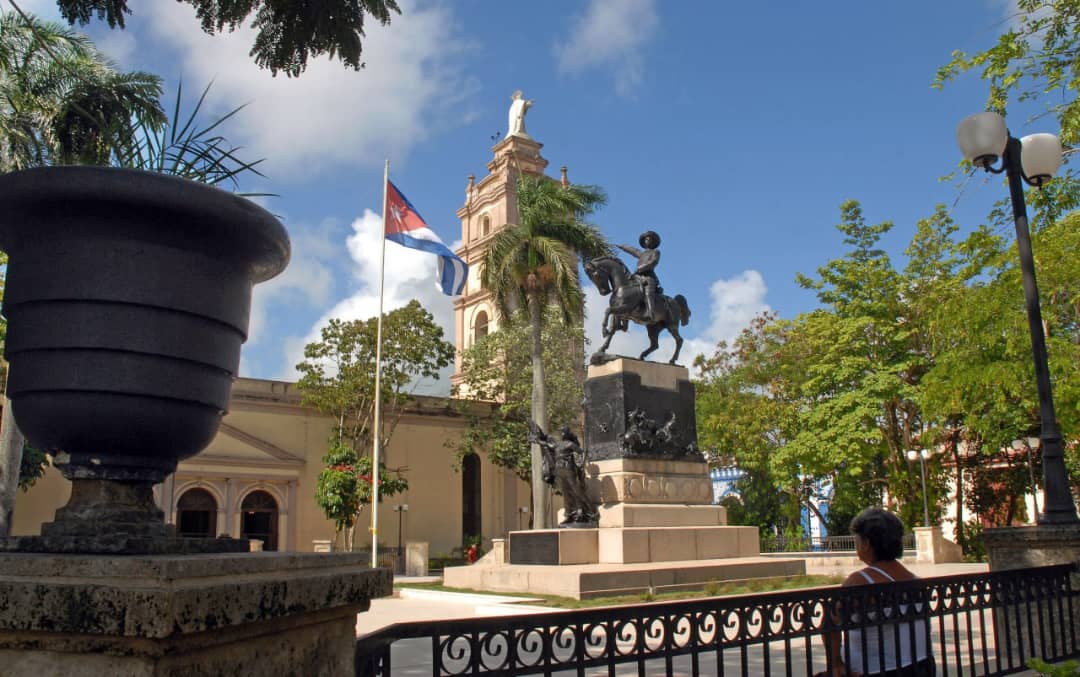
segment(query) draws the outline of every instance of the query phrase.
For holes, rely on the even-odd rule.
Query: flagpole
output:
[[[371,568],[377,567],[378,529],[378,482],[380,471],[381,395],[381,357],[385,261],[386,223],[388,207],[388,182],[389,160],[387,157],[384,167],[382,224],[380,242],[381,240],[379,290],[377,325],[375,388],[373,434],[372,495],[371,525],[370,530],[372,535]]]

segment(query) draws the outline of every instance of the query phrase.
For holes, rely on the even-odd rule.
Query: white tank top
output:
[[[867,674],[876,674],[882,670],[879,655],[879,646],[883,654],[884,671],[894,670],[924,660],[930,656],[926,644],[926,624],[924,619],[917,619],[911,622],[899,623],[899,650],[897,650],[895,624],[885,624],[882,628],[885,632],[879,643],[879,627],[869,627],[864,630],[854,629],[849,632],[847,639],[850,650],[850,670],[863,672],[865,666]],[[868,566],[891,582],[895,582],[894,578],[878,567]],[[858,571],[870,585],[875,583],[872,577],[864,570]],[[912,658],[911,641],[911,626],[914,626],[915,644],[914,658]],[[863,631],[866,637],[866,662],[863,656]],[[868,621],[875,621],[875,615],[872,611],[868,616]],[[908,606],[904,604],[899,606],[902,612],[906,612]],[[917,604],[916,609],[921,611],[922,604]],[[859,620],[857,614],[852,615],[853,620]]]

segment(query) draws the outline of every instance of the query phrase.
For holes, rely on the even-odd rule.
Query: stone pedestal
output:
[[[693,387],[686,367],[649,362],[627,358],[618,358],[601,365],[589,365],[585,387],[585,444],[590,462],[616,458],[641,457],[702,461],[701,453],[697,451],[696,419]],[[635,410],[664,432],[644,439],[626,436],[635,428],[631,416]]]
[[[1080,524],[1067,525],[1046,525],[1019,527],[1003,527],[984,530],[982,536],[992,571],[1065,564],[1076,565],[1080,560]],[[1004,609],[995,611],[994,618],[995,627],[1009,645],[1008,652],[1014,656],[1032,656],[1032,649],[1040,641],[1039,628],[1076,628],[1072,619],[1080,618],[1080,600],[1071,599],[1071,605],[1024,605],[1021,613]],[[1080,574],[1074,569],[1070,584],[1074,590],[1080,588]],[[1007,596],[1018,595],[1017,591],[1009,590],[998,593]]]
[[[429,542],[407,541],[405,547],[405,574],[408,576],[427,576],[428,572],[429,554]]]
[[[598,550],[597,529],[542,529],[527,531],[511,531],[509,539],[511,564],[547,565],[563,565],[596,563],[598,559]]]
[[[1080,524],[1072,525],[1048,525],[1017,527],[1003,527],[984,530],[982,536],[989,558],[990,570],[1000,570],[1035,567],[1057,564],[1074,564],[1080,561]]]
[[[33,554],[0,554],[0,663],[5,674],[31,674],[37,677],[108,675],[136,676],[274,674],[349,674],[353,665],[356,613],[367,610],[371,598],[391,594],[392,573],[385,569],[366,569],[363,554],[260,553],[177,556],[104,556]]]
[[[654,458],[616,458],[590,463],[587,470],[590,477],[595,477],[592,491],[599,503],[710,504],[713,497],[712,483],[709,477],[707,464],[703,462]]]
[[[963,554],[960,546],[944,538],[941,527],[936,525],[931,527],[915,527],[913,530],[915,534],[917,555],[916,562],[921,563],[954,563],[963,561]]]

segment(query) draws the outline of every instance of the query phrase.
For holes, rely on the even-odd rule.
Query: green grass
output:
[[[508,593],[448,587],[439,583],[412,583],[394,584],[398,588],[410,588],[474,594],[493,594],[542,600],[535,604],[555,608],[570,609],[639,604],[646,602],[672,601],[768,592],[840,584],[845,578],[840,576],[804,575],[802,576],[765,578],[723,582],[709,581],[702,590],[658,591],[580,600],[564,597],[524,593]]]

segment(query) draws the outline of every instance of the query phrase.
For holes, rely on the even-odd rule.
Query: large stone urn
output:
[[[152,486],[174,471],[178,461],[200,452],[214,436],[225,411],[247,332],[252,286],[282,272],[291,254],[287,232],[275,217],[252,202],[204,184],[160,174],[100,167],[54,167],[33,169],[0,176],[0,248],[10,256],[2,311],[8,322],[5,356],[11,365],[7,391],[16,421],[31,445],[53,453],[54,463],[73,484],[71,500],[42,531],[42,537],[10,539],[5,548],[38,551],[138,553],[244,549],[247,544],[225,539],[173,539],[152,499]]]

